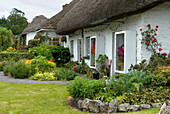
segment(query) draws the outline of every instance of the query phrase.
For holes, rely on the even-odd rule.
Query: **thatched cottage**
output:
[[[55,44],[60,43],[62,46],[69,47],[69,42],[67,42],[69,39],[67,35],[63,37],[66,37],[66,41],[64,42],[61,41],[61,39],[63,35],[60,35],[56,33],[56,30],[58,26],[54,26],[57,25],[60,20],[67,14],[67,11],[68,13],[79,0],[75,0],[69,3],[71,4],[68,5],[63,5],[63,10],[59,12],[59,13],[55,15],[51,18],[49,19],[44,23],[37,29],[37,33],[40,33],[42,35],[46,35],[46,34],[52,39],[47,40],[46,43],[50,45],[57,45]]]
[[[28,41],[31,39],[35,39],[34,38],[36,35],[37,34],[37,30],[43,23],[47,21],[47,18],[45,16],[41,15],[40,16],[36,16],[31,23],[30,22],[26,28],[25,28],[21,34],[21,36],[26,43],[26,45],[28,45]]]
[[[150,24],[154,27],[159,24],[159,27],[157,39],[162,45],[164,52],[169,53],[170,49],[170,1],[168,0],[79,0],[74,6],[60,21],[57,25],[57,33],[62,34],[69,35],[70,48],[71,52],[74,56],[72,60],[81,62],[81,58],[86,57],[86,63],[92,68],[96,68],[96,60],[100,54],[106,54],[112,62],[111,71],[111,75],[115,73],[127,73],[130,66],[132,64],[140,63],[144,59],[148,60],[151,54],[141,42],[142,37],[140,29],[146,30],[146,25]],[[118,50],[120,47],[124,49],[123,52],[123,62],[117,62],[122,61],[118,57]],[[96,51],[94,53],[93,47]]]

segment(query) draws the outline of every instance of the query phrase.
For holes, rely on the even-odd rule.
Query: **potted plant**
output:
[[[66,37],[67,36],[62,35],[61,42],[67,42]]]

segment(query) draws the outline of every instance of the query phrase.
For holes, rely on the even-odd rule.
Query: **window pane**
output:
[[[116,35],[116,70],[123,71],[124,71],[124,34],[123,33],[121,34]]]

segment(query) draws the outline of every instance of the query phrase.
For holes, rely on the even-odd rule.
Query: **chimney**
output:
[[[64,10],[65,6],[66,8],[68,4],[66,4],[62,6]]]

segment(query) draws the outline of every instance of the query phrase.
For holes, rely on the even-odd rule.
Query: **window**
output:
[[[90,57],[90,37],[86,37],[85,39],[85,43],[84,41],[85,45],[84,44],[85,47],[85,57],[86,59]]]
[[[74,55],[74,40],[71,40],[71,45],[70,43],[71,48],[70,46],[71,49],[70,50],[72,55]]]
[[[60,44],[60,38],[50,38],[49,41],[49,45],[56,46],[58,45],[56,44]]]
[[[94,37],[92,37],[90,43],[91,41],[91,52],[90,56],[91,54],[90,59],[90,66],[95,67],[96,67],[96,63],[95,65],[96,61],[95,58],[96,60],[96,38]]]
[[[131,64],[136,64],[136,32],[134,31],[120,31],[122,32],[117,32],[115,33],[114,42],[114,73],[127,73],[129,68],[130,68]]]

